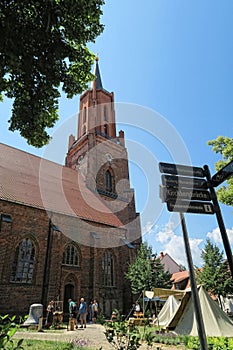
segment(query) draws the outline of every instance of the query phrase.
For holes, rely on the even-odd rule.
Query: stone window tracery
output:
[[[109,251],[105,251],[105,252],[102,259],[103,285],[106,286],[114,286],[115,282],[114,265],[114,259],[113,254]]]
[[[35,246],[33,242],[30,238],[24,238],[19,244],[16,249],[12,268],[12,272],[10,278],[10,282],[32,283],[33,275],[35,264]]]
[[[72,244],[69,244],[66,248],[64,252],[63,253],[63,258],[62,263],[66,265],[79,266],[80,266],[80,253],[77,247]]]

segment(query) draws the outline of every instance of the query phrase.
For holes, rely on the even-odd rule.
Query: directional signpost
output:
[[[184,212],[200,214],[216,214],[223,240],[224,245],[226,252],[231,273],[233,278],[233,260],[230,246],[218,203],[216,194],[214,188],[233,175],[233,161],[228,164],[211,178],[209,171],[208,166],[204,166],[204,168],[182,165],[166,163],[159,163],[159,168],[162,175],[162,186],[160,186],[160,196],[163,202],[166,202],[168,210],[171,211],[179,212],[183,234],[186,253],[190,275],[190,281],[193,297],[194,307],[201,350],[207,350],[207,344],[206,337],[199,299],[191,253],[186,225],[184,216]]]
[[[176,164],[164,163],[159,163],[159,168],[162,175],[162,185],[160,188],[160,196],[163,202],[166,202],[168,210],[174,212],[178,212],[183,215],[183,212],[199,214],[216,214],[217,219],[227,257],[228,262],[232,277],[233,277],[233,258],[229,241],[224,223],[214,187],[218,186],[230,177],[233,176],[233,160],[211,177],[209,169],[207,165],[202,168]]]
[[[199,167],[195,167],[183,165],[179,165],[167,163],[159,163],[160,172],[166,173],[162,175],[162,181],[163,185],[160,189],[160,196],[162,200],[167,203],[167,207],[169,211],[182,212],[196,213],[209,214],[214,214],[214,208],[211,202],[205,203],[202,202],[211,201],[210,193],[207,189],[207,181],[203,179],[205,175],[203,169]]]
[[[172,174],[189,176],[196,177],[204,177],[204,173],[203,169],[199,167],[195,167],[183,165],[174,164],[166,163],[161,163],[163,162],[159,163],[159,168],[161,173],[165,173]]]
[[[181,188],[169,186],[162,186],[161,189],[161,196],[165,197],[164,198],[164,201],[167,201],[177,199],[196,200],[209,201],[211,200],[209,191],[205,190],[201,190],[189,188]]]
[[[190,202],[187,206],[187,202],[185,201],[179,201],[178,203],[174,201],[171,201],[167,202],[167,207],[169,211],[183,212],[203,214],[214,214],[214,208],[212,204],[212,203],[192,202]]]
[[[182,186],[180,187],[190,188],[203,189],[207,189],[207,182],[205,179],[189,177],[182,176],[168,175],[164,175],[164,173],[161,177],[162,181],[162,183],[164,186],[177,187],[175,188]]]
[[[208,350],[204,325],[196,282],[194,269],[188,235],[184,216],[183,212],[197,213],[214,214],[214,208],[211,202],[207,202],[211,199],[209,191],[207,189],[207,184],[204,178],[205,174],[203,168],[165,163],[159,163],[159,168],[161,173],[170,174],[168,175],[162,175],[162,182],[164,186],[160,187],[160,196],[162,200],[167,203],[167,207],[169,211],[174,211],[179,212],[182,229],[187,260],[189,266],[190,282],[191,286],[198,333],[200,344],[200,348],[203,350]]]
[[[215,174],[215,175],[212,176],[212,183],[213,187],[217,187],[218,186],[223,182],[233,175],[233,161],[232,161],[229,163]]]

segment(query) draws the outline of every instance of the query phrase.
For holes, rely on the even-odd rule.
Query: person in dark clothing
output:
[[[51,300],[48,305],[47,308],[47,310],[45,326],[48,328],[52,325],[53,319],[54,303],[55,302]]]

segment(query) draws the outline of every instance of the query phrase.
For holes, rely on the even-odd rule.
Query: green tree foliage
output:
[[[126,274],[126,278],[130,281],[132,293],[135,294],[142,292],[144,290],[153,290],[154,287],[169,288],[170,286],[169,284],[171,276],[170,273],[164,271],[164,266],[160,263],[160,258],[153,255],[152,252],[152,248],[145,243],[143,243],[139,248],[135,262],[129,265],[128,271]]]
[[[18,130],[28,143],[36,147],[41,147],[49,142],[50,137],[45,129],[53,127],[58,119],[58,100],[60,96],[59,87],[65,92],[68,98],[80,93],[87,88],[87,83],[95,78],[90,72],[94,57],[87,47],[87,42],[94,42],[95,38],[102,32],[104,26],[100,24],[100,17],[102,13],[101,7],[105,0],[29,0],[25,1],[19,0],[9,1],[5,0],[0,2],[0,94],[14,99],[11,119],[9,121],[11,131]]]
[[[19,327],[19,325],[15,323],[16,316],[11,317],[13,318],[8,317],[8,315],[3,315],[5,316],[0,316],[0,349],[9,350],[22,350],[24,349],[23,345],[22,347],[23,339],[14,342],[13,339],[14,334],[15,334]]]
[[[218,161],[215,165],[216,170],[218,171],[222,168],[228,163],[233,160],[233,139],[228,137],[219,136],[214,140],[208,141],[208,145],[212,146],[212,150],[216,153],[220,153],[222,157],[222,159]],[[217,194],[219,201],[227,205],[233,206],[233,176],[226,181],[225,180],[224,185],[217,190]]]
[[[219,250],[219,248],[208,239],[207,240],[204,249],[202,250],[201,257],[204,263],[202,269],[196,270],[197,276],[197,283],[203,285],[207,291],[219,297],[220,295],[225,296],[229,293],[233,293],[233,284],[231,276],[227,262],[223,258],[223,252]]]
[[[186,271],[187,269],[184,265],[180,264],[179,265],[179,270],[182,271]]]

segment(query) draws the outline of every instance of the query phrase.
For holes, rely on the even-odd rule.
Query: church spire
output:
[[[96,78],[93,82],[92,84],[92,88],[95,88],[96,90],[101,89],[103,89],[100,73],[98,62],[99,59],[97,55],[96,58],[96,62],[94,72],[94,76],[95,74]]]

